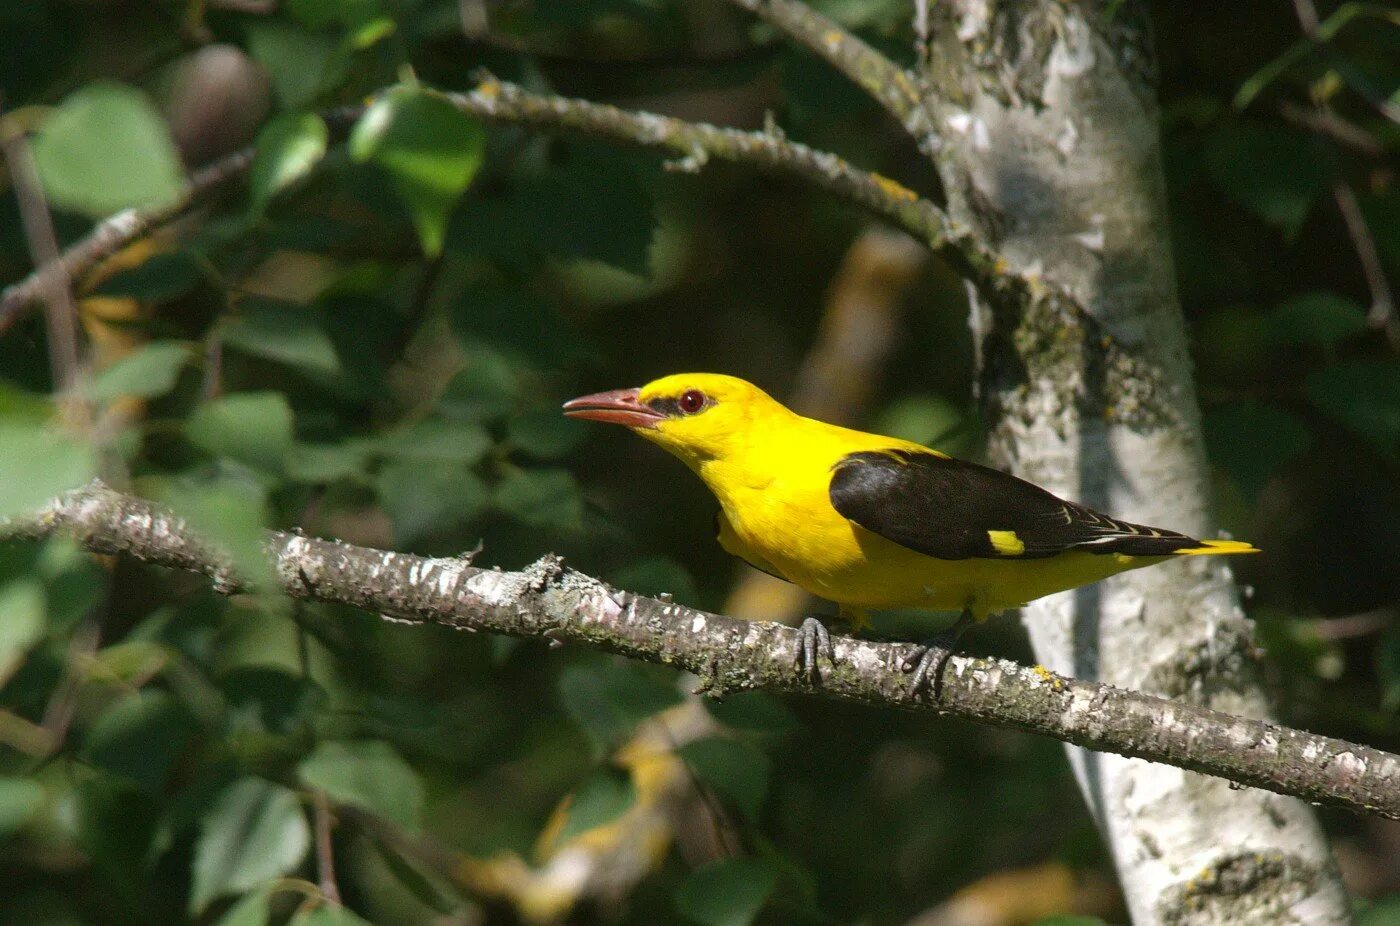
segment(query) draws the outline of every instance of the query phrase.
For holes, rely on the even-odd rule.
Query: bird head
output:
[[[694,468],[708,461],[729,457],[740,452],[756,433],[761,433],[764,422],[792,413],[757,387],[739,378],[716,374],[695,373],[666,376],[638,388],[621,389],[580,397],[563,404],[565,414],[571,417],[622,425],[664,448]]]

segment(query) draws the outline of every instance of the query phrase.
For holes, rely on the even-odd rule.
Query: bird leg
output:
[[[907,697],[912,700],[917,697],[924,687],[930,687],[935,700],[941,699],[942,678],[947,663],[962,636],[976,621],[970,608],[966,608],[956,622],[947,630],[923,645],[902,664],[902,671],[914,674]]]
[[[798,628],[799,642],[796,659],[796,663],[800,672],[808,676],[814,684],[820,682],[819,658],[823,653],[834,662],[834,649],[829,632],[825,626],[815,617],[807,616]]]

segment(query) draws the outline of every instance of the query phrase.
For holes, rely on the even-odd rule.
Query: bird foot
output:
[[[915,700],[926,687],[930,690],[935,701],[941,699],[943,678],[947,663],[955,651],[958,643],[965,631],[975,622],[970,610],[965,610],[952,627],[921,645],[900,666],[905,673],[912,673],[910,688],[906,695],[907,700]]]
[[[909,690],[906,695],[907,700],[916,700],[924,689],[929,689],[935,700],[940,700],[941,696],[943,674],[949,659],[953,653],[953,646],[955,639],[951,633],[944,633],[919,646],[902,664],[902,671],[912,674]]]
[[[834,647],[828,630],[817,618],[808,616],[799,627],[799,643],[795,662],[800,673],[809,677],[814,684],[820,683],[819,658],[823,653],[834,663]]]

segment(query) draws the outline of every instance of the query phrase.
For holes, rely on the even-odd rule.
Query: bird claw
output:
[[[833,663],[835,658],[834,647],[828,630],[818,619],[809,616],[805,618],[799,628],[799,643],[795,661],[801,673],[808,676],[814,684],[820,682],[819,657],[824,653]]]
[[[941,699],[942,679],[947,663],[953,652],[954,639],[951,634],[942,634],[927,643],[919,646],[914,653],[905,659],[901,667],[903,672],[912,674],[910,686],[906,696],[910,701],[916,699],[925,688],[929,689],[935,700]]]
[[[908,700],[915,700],[925,688],[929,689],[935,700],[941,700],[943,675],[948,662],[963,634],[975,621],[971,609],[966,609],[951,628],[916,648],[915,652],[905,659],[901,667],[903,672],[912,674],[910,689],[906,696]]]

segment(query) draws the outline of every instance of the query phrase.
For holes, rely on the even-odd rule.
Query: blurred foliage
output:
[[[257,138],[252,174],[177,227],[75,284],[93,352],[78,394],[94,414],[87,429],[54,403],[43,320],[31,317],[0,339],[0,515],[30,507],[95,473],[173,506],[252,569],[261,527],[283,527],[421,553],[455,554],[484,543],[483,562],[518,567],[550,549],[622,586],[718,609],[737,572],[711,539],[712,503],[696,482],[644,443],[558,417],[560,399],[688,368],[735,372],[785,395],[815,334],[832,269],[865,219],[824,196],[732,166],[677,177],[650,156],[508,128],[485,129],[420,90],[468,87],[479,67],[529,86],[754,128],[771,110],[787,132],[925,190],[937,189],[928,166],[877,109],[821,64],[720,2],[390,0],[178,3],[173,0],[42,0],[0,6],[0,80],[7,130],[25,126],[61,239],[71,241],[112,210],[171,201],[182,174]],[[649,716],[682,700],[693,681],[596,653],[387,625],[374,615],[253,595],[228,602],[195,578],[85,555],[59,540],[3,549],[0,567],[0,923],[512,922],[514,915],[463,875],[462,858],[547,860],[536,839],[577,846],[648,800],[647,764],[618,752]],[[1289,5],[1250,3],[1157,5],[1167,193],[1223,522],[1269,552],[1242,565],[1286,721],[1394,749],[1400,746],[1400,344],[1387,334],[1361,259],[1373,248],[1385,279],[1400,282],[1400,26],[1392,9],[1366,4],[1323,5],[1320,46],[1303,41]],[[709,706],[712,726],[677,753],[708,800],[651,856],[641,885],[575,910],[576,922],[900,922],[955,896],[1003,910],[996,922],[1080,923],[1122,916],[1105,884],[1110,869],[1056,745],[1021,735],[834,704],[744,696]],[[972,454],[971,355],[959,282],[935,266],[911,300],[869,424]],[[1400,830],[1374,820],[1333,820],[1341,861],[1371,924],[1397,922]],[[907,57],[907,2],[827,0],[823,8],[893,55]],[[14,196],[0,200],[0,278],[17,280],[31,266]],[[344,908],[327,900],[316,844],[318,794],[336,819],[328,847]],[[977,633],[975,649],[1027,657],[1019,627],[1008,619]],[[348,132],[321,113],[394,84]]]

